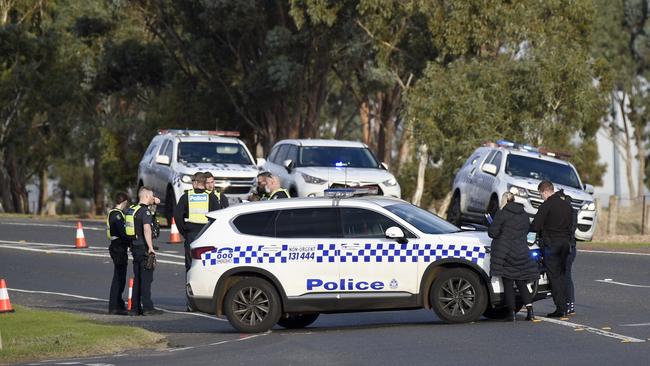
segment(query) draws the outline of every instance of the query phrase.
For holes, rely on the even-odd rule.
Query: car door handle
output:
[[[361,244],[355,243],[353,244],[342,244],[341,246],[342,250],[347,251],[357,251],[361,249],[363,249],[362,248]]]

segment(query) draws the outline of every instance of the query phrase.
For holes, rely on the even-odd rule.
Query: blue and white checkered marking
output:
[[[249,264],[301,262],[332,263],[415,263],[419,262],[426,263],[448,258],[460,258],[476,263],[486,257],[485,247],[480,246],[464,245],[429,244],[365,243],[359,250],[349,251],[336,249],[336,244],[320,244],[316,245],[313,259],[307,260],[289,260],[289,245],[278,246],[278,251],[267,251],[258,249],[264,246],[254,245],[237,246],[230,248],[223,248],[203,254],[202,262],[204,266],[223,263],[221,254],[225,249],[232,254],[227,263],[240,264]]]

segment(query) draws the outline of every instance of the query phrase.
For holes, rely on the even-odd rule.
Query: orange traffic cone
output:
[[[75,247],[76,249],[80,249],[87,248],[87,246],[85,238],[81,221],[78,221],[76,231],[76,240]]]
[[[130,311],[131,311],[132,307],[132,297],[134,281],[134,278],[130,278],[129,281],[128,299],[127,304],[127,310]]]
[[[6,284],[4,279],[0,279],[0,313],[3,313],[14,312],[14,310],[11,305],[7,289]]]
[[[168,242],[168,243],[173,244],[181,243],[182,241],[180,234],[176,225],[175,220],[176,219],[172,218],[171,225],[170,234],[170,238]]]

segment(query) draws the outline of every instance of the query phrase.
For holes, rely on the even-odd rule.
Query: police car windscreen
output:
[[[249,165],[253,163],[242,145],[230,143],[204,142],[180,142],[178,148],[178,161],[184,163],[211,163],[234,164],[240,164]]]
[[[561,164],[550,161],[518,155],[510,154],[507,159],[506,164],[505,171],[508,175],[541,180],[548,180],[554,183],[563,185],[574,188],[581,188],[579,180],[574,170],[571,166],[565,164]]]
[[[341,167],[364,168],[378,168],[380,165],[369,149],[363,148],[341,147],[305,146],[300,149],[297,166],[306,167]]]
[[[461,230],[454,225],[429,212],[411,204],[402,203],[400,204],[396,204],[383,207],[401,218],[425,234],[445,234],[458,232]]]

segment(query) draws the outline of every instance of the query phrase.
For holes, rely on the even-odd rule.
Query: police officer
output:
[[[187,272],[191,265],[191,260],[190,245],[208,221],[206,214],[210,211],[221,208],[220,204],[216,196],[208,193],[205,188],[206,176],[202,173],[197,173],[195,176],[194,188],[184,193],[180,198],[174,212],[174,218],[180,233],[185,239],[184,245],[185,249],[185,267]]]
[[[146,268],[146,264],[148,256],[155,256],[155,251],[153,246],[152,227],[153,226],[152,217],[149,206],[160,202],[154,195],[150,188],[144,186],[139,189],[138,193],[139,203],[131,206],[126,213],[125,222],[126,233],[131,239],[131,248],[133,260],[134,285],[133,290],[131,315],[154,315],[162,313],[162,311],[155,309],[151,297],[151,285],[153,281],[153,276],[154,268]]]
[[[280,183],[279,177],[275,175],[271,175],[271,176],[265,179],[266,181],[265,191],[269,194],[269,200],[287,198],[291,197],[289,193],[286,189],[281,188]]]
[[[205,187],[207,192],[211,195],[214,195],[217,199],[220,205],[220,208],[224,208],[229,207],[229,202],[227,196],[223,193],[215,189],[215,181],[214,177],[211,172],[204,172],[206,179]]]
[[[576,229],[577,231],[577,217],[578,211],[572,207],[572,225],[570,231],[570,249],[566,264],[566,290],[567,312],[568,315],[575,315],[575,289],[572,277],[572,266],[575,260],[577,252],[575,234]],[[558,192],[561,193],[564,200],[571,203],[571,197],[565,194],[562,189]]]
[[[531,225],[531,231],[541,233],[541,242],[543,246],[545,263],[556,308],[554,312],[547,314],[548,317],[567,317],[567,291],[566,272],[567,260],[570,250],[570,238],[572,225],[573,211],[571,203],[563,198],[563,192],[554,193],[554,187],[551,182],[544,180],[537,186],[544,201],[540,206]]]
[[[255,191],[248,196],[248,201],[254,201],[267,200],[269,196],[265,189],[266,184],[266,180],[271,176],[271,172],[260,172],[257,176],[257,186]]]
[[[114,265],[114,270],[110,289],[108,310],[109,314],[124,315],[128,314],[122,295],[125,288],[128,263],[128,255],[129,239],[126,234],[125,227],[125,217],[124,210],[128,207],[129,201],[128,195],[124,192],[117,192],[114,199],[115,204],[114,208],[109,211],[106,221],[107,229],[107,236],[110,241],[109,252]]]

